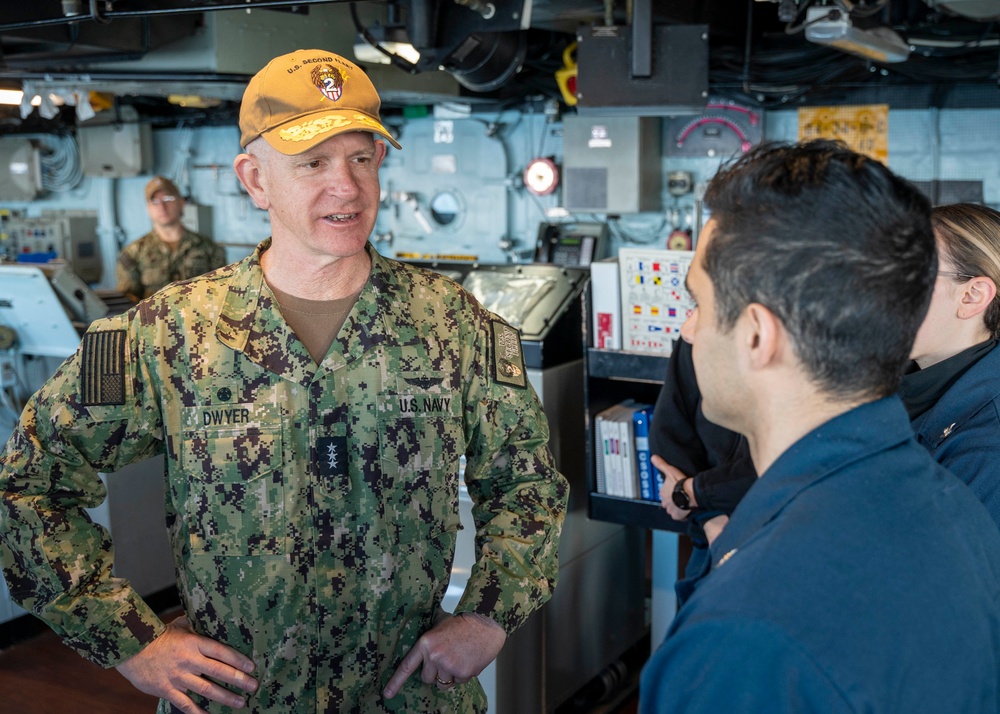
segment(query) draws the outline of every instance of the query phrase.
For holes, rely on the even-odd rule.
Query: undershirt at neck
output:
[[[313,359],[317,364],[321,363],[357,300],[363,287],[353,294],[345,297],[331,300],[312,300],[290,295],[268,284],[278,303],[282,315],[293,331],[302,342]]]
[[[997,340],[991,339],[969,348],[924,369],[920,369],[916,362],[912,361],[902,379],[901,394],[911,421],[927,411],[977,362],[996,346]]]

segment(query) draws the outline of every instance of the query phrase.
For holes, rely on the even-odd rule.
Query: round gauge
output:
[[[527,190],[535,195],[541,196],[548,195],[555,191],[559,181],[559,170],[555,163],[549,158],[534,158],[528,165],[524,172],[523,179]]]
[[[8,327],[0,325],[0,350],[7,350],[14,346],[17,340],[15,331]]]

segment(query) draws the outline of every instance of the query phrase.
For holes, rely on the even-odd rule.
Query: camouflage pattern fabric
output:
[[[227,261],[224,248],[205,236],[185,229],[177,247],[171,251],[156,234],[152,231],[126,246],[120,253],[116,268],[117,290],[140,299],[150,296],[168,284],[198,276],[225,265]]]
[[[160,633],[164,626],[126,582],[111,576],[112,550],[107,534],[81,511],[102,502],[106,492],[97,475],[162,451],[167,456],[166,515],[185,610],[196,631],[230,645],[255,660],[260,683],[247,712],[483,712],[487,704],[477,680],[443,691],[412,676],[394,700],[382,701],[381,692],[405,653],[431,625],[447,585],[458,529],[458,467],[461,454],[467,457],[465,479],[473,500],[479,558],[456,612],[484,613],[512,632],[549,597],[556,579],[558,540],[569,488],[552,464],[546,420],[531,386],[516,387],[494,379],[495,318],[450,279],[379,257],[370,247],[372,276],[322,363],[318,367],[281,318],[258,262],[267,240],[249,258],[211,274],[169,287],[125,314],[93,323],[80,349],[31,400],[3,455],[0,473],[0,556],[13,598],[45,620],[80,654],[107,667],[123,661]],[[200,702],[211,713],[230,710]]]

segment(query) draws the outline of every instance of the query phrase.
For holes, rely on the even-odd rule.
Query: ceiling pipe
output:
[[[97,0],[90,0],[90,13],[86,15],[80,14],[56,18],[49,18],[12,23],[0,24],[0,32],[12,30],[71,24],[92,20],[105,24],[116,18],[129,18],[197,13],[226,10],[250,10],[258,8],[328,4],[331,0],[254,0],[250,2],[234,2],[188,7],[161,8],[141,10],[107,11],[102,14],[97,12],[96,5]]]
[[[30,80],[48,82],[138,81],[169,81],[239,83],[245,85],[252,75],[227,73],[166,71],[150,72],[106,71],[17,71],[0,69],[0,82]]]

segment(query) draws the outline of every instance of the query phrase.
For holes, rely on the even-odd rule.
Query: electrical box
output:
[[[181,220],[182,224],[190,230],[196,233],[212,238],[213,236],[213,215],[211,206],[198,204],[188,201],[185,205]]]
[[[151,172],[153,155],[151,129],[149,125],[125,121],[78,126],[77,132],[82,172],[88,176],[111,177],[131,177]]]
[[[617,214],[660,210],[662,179],[661,119],[653,117],[619,116],[564,116],[563,202],[568,211],[595,212]]]
[[[0,200],[9,201],[31,201],[42,192],[40,151],[29,139],[13,138],[2,138],[0,142]]]
[[[638,116],[674,116],[680,114],[695,114],[703,111],[708,100],[708,84],[709,46],[707,25],[660,25],[652,27],[640,26],[647,34],[647,47],[637,47],[632,28],[621,26],[595,26],[578,30],[578,46],[577,109],[579,114],[608,114]],[[633,61],[638,53],[648,59],[648,75],[635,77]]]
[[[81,211],[49,211],[35,217],[26,217],[18,213],[0,213],[0,257],[22,263],[45,263],[53,259],[60,258],[68,262],[79,277],[90,284],[101,280],[102,268],[96,213]]]

